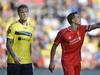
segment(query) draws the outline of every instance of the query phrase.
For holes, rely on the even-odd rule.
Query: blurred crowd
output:
[[[80,13],[82,25],[86,25],[93,24],[97,22],[100,22],[100,0],[0,0],[0,68],[6,68],[7,66],[7,61],[6,36],[6,32],[9,25],[13,22],[17,20],[18,20],[18,16],[16,12],[17,7],[21,4],[25,4],[29,6],[30,10],[30,17],[29,22],[30,20],[33,24],[35,28],[34,41],[33,40],[32,53],[32,57],[33,63],[35,68],[47,68],[49,64],[50,52],[54,39],[58,31],[61,29],[69,26],[69,24],[66,19],[66,16],[71,12],[72,12],[76,11]],[[96,29],[96,30],[91,31],[86,34],[84,42],[82,49],[82,55],[81,53],[82,59],[81,63],[82,65],[82,69],[91,69],[100,68],[100,29]],[[61,59],[61,50],[60,45],[57,49],[57,52],[55,58],[56,68],[61,68],[60,57]]]

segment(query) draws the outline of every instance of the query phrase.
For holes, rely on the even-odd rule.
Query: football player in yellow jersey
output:
[[[6,46],[8,51],[8,55],[7,66],[8,64],[7,69],[7,75],[33,75],[32,63],[31,58],[31,44],[33,41],[33,36],[34,30],[30,22],[27,21],[28,17],[29,10],[27,6],[25,5],[20,5],[17,10],[18,12],[19,17],[20,19],[9,26],[7,33],[7,39]]]

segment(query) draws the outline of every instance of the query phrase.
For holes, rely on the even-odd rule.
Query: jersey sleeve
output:
[[[86,26],[86,31],[91,31],[91,26],[93,25],[90,25]]]
[[[62,33],[63,32],[59,31],[54,41],[55,44],[58,45],[59,45],[60,42],[61,44],[62,37]]]
[[[12,26],[13,25],[10,25],[7,31],[7,38],[12,39],[14,38],[14,30]]]

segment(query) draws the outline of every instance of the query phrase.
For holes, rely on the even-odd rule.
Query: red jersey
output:
[[[61,43],[62,51],[62,63],[68,65],[66,64],[70,65],[68,64],[72,65],[75,65],[80,64],[81,56],[81,47],[83,43],[84,38],[86,31],[86,26],[81,26],[83,25],[79,26],[77,30],[75,31],[73,31],[70,27],[63,29],[62,30],[58,32],[57,37],[56,37],[54,42],[57,46],[60,42]]]

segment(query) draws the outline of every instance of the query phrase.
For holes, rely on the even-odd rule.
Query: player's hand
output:
[[[20,64],[19,61],[18,57],[15,56],[13,57],[15,64]]]
[[[50,68],[48,68],[50,72],[53,72],[55,67],[55,66],[54,62],[50,62],[49,67]]]

